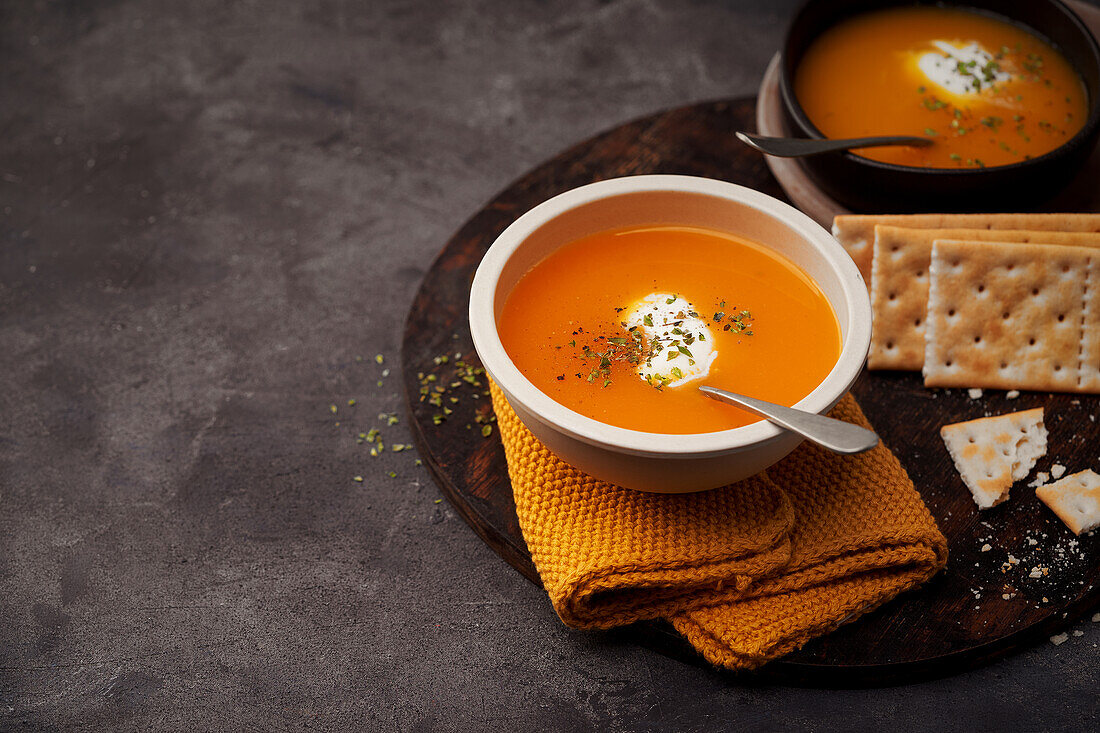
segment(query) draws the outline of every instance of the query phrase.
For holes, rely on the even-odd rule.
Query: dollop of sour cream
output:
[[[928,81],[941,87],[952,94],[960,96],[975,95],[992,83],[1003,83],[1011,80],[1011,75],[998,67],[994,61],[994,56],[974,41],[958,48],[947,41],[936,40],[931,43],[939,50],[923,54],[916,63],[920,71]]]
[[[650,359],[639,364],[637,370],[638,377],[653,384],[658,381],[671,388],[677,388],[705,378],[718,354],[709,326],[689,301],[675,294],[657,292],[640,299],[631,305],[625,321],[628,327],[635,327],[643,332],[649,344],[655,338],[659,339],[660,349]]]

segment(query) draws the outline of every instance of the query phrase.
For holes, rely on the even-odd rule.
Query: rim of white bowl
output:
[[[509,258],[528,237],[546,223],[576,207],[603,199],[644,192],[670,192],[706,195],[747,205],[781,222],[814,246],[837,274],[848,309],[846,334],[839,359],[824,380],[793,407],[818,413],[828,410],[848,391],[863,368],[869,348],[871,331],[871,311],[866,285],[854,262],[832,235],[803,212],[764,193],[736,184],[700,177],[677,175],[639,175],[604,180],[566,191],[532,208],[507,227],[490,246],[477,270],[471,288],[469,315],[473,344],[488,374],[507,395],[548,425],[590,445],[641,456],[694,458],[747,450],[789,434],[765,420],[729,430],[687,434],[651,433],[613,426],[588,417],[558,403],[532,384],[509,358],[498,335],[495,314],[496,285]]]

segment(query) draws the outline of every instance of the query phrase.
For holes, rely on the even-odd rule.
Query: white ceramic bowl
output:
[[[864,365],[870,342],[871,312],[866,285],[852,260],[829,233],[797,209],[757,191],[729,183],[689,176],[651,175],[606,180],[565,192],[535,207],[511,224],[489,248],[473,279],[469,314],[474,346],[489,376],[496,382],[523,423],[558,457],[599,479],[642,491],[677,493],[711,489],[751,476],[785,457],[802,439],[763,421],[725,431],[677,435],[641,432],[604,424],[561,405],[536,388],[517,368],[502,346],[496,323],[508,294],[523,274],[558,247],[591,234],[622,227],[653,225],[699,226],[736,234],[762,243],[796,263],[818,283],[838,317],[842,338],[841,356],[827,377],[794,407],[818,413],[828,412],[851,387]]]

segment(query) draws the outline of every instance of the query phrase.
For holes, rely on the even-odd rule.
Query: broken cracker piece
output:
[[[1037,488],[1036,495],[1077,535],[1100,526],[1100,475],[1089,469],[1065,477],[1057,481]]]
[[[1100,286],[1100,252],[1092,248],[1046,245],[937,240],[933,246],[924,367],[925,387],[976,387],[1075,392],[1100,392]]]
[[[1045,484],[1049,481],[1050,477],[1046,472],[1038,471],[1033,481],[1029,482],[1028,486],[1034,488]]]
[[[987,509],[1006,500],[1010,489],[1014,482],[1027,476],[1037,460],[1046,453],[1047,432],[1043,422],[1043,407],[1034,409],[943,426],[940,432],[946,446],[964,483],[970,491],[979,509]]]

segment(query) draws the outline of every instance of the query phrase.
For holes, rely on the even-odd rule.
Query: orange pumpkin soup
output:
[[[793,91],[812,123],[830,139],[885,134],[909,134],[933,138],[932,146],[867,148],[857,152],[861,156],[894,164],[937,168],[997,166],[1014,163],[1049,152],[1070,139],[1084,125],[1087,115],[1087,95],[1083,83],[1066,58],[1037,35],[1003,20],[963,10],[926,6],[883,9],[854,16],[825,31],[806,51],[795,72]]]
[[[542,392],[566,407],[604,423],[640,431],[676,434],[711,432],[738,427],[759,420],[756,416],[705,397],[696,387],[707,384],[790,406],[812,391],[831,370],[840,354],[841,340],[837,319],[819,286],[793,263],[755,242],[710,229],[656,226],[603,232],[566,244],[529,270],[509,293],[497,323],[504,349],[523,374]]]

